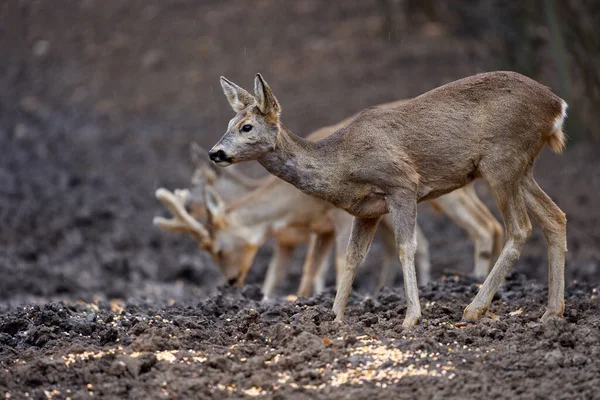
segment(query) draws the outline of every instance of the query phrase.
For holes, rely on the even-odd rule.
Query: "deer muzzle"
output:
[[[227,155],[222,149],[217,150],[211,149],[208,154],[209,154],[209,158],[218,165],[221,166],[226,166],[231,164],[232,162],[232,158],[228,156]]]

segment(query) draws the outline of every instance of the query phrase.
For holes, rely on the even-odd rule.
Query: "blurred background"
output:
[[[413,96],[450,81],[479,72],[502,69],[516,70],[549,86],[570,104],[566,131],[570,139],[567,152],[560,157],[545,151],[535,169],[540,184],[568,215],[568,279],[593,280],[600,278],[600,211],[597,206],[600,183],[599,131],[600,113],[600,3],[592,0],[531,1],[465,0],[368,0],[354,1],[298,0],[101,0],[1,0],[0,5],[0,301],[2,307],[37,299],[144,296],[179,299],[188,295],[200,296],[220,281],[219,273],[210,259],[187,237],[164,234],[150,224],[153,216],[164,212],[153,191],[158,187],[188,187],[193,168],[187,151],[192,140],[208,148],[218,140],[233,114],[218,84],[220,74],[249,89],[256,71],[264,74],[282,105],[284,124],[302,136],[324,125],[335,123],[366,107]],[[424,205],[419,219],[430,241],[434,274],[472,271],[472,248],[465,232]],[[530,277],[546,281],[546,249],[542,234],[536,229],[515,269]],[[248,282],[261,283],[270,250],[263,249],[256,261]],[[379,263],[376,244],[358,283]],[[301,264],[299,252],[287,289],[294,291]],[[498,212],[483,182],[477,189],[496,216]],[[249,163],[240,167],[253,177],[265,174],[256,164]]]

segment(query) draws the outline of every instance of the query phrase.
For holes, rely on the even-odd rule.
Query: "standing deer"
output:
[[[346,246],[352,223],[351,215],[334,207],[329,203],[304,194],[293,186],[277,178],[249,180],[231,167],[216,171],[202,162],[205,154],[200,154],[201,148],[194,144],[191,148],[192,158],[197,166],[194,175],[192,193],[184,198],[194,218],[209,217],[210,224],[205,229],[211,236],[211,240],[199,244],[214,257],[228,281],[241,284],[250,268],[257,249],[265,243],[268,238],[275,237],[276,244],[263,286],[264,296],[269,297],[280,279],[295,247],[310,241],[298,296],[308,296],[312,285],[316,294],[324,289],[327,263],[327,253],[331,246],[333,237],[329,230],[335,226],[336,270],[339,279],[343,264],[343,251]],[[481,279],[485,278],[502,245],[502,227],[476,195],[473,184],[429,202],[434,207],[443,211],[468,232],[474,243],[474,275]],[[395,275],[391,266],[396,253],[392,226],[390,218],[384,218],[379,229],[383,245],[383,263],[378,285],[380,287],[392,281]],[[424,285],[430,280],[429,258],[427,241],[417,225],[417,261],[418,281]],[[318,140],[329,135],[352,120],[354,116],[337,124],[319,129],[307,137],[311,140]],[[183,200],[175,196],[164,196],[164,190],[159,190],[159,198],[164,202]],[[392,108],[405,101],[404,100],[379,105],[383,108]],[[215,185],[215,189],[210,189],[205,203],[203,193],[206,185]],[[197,237],[194,226],[189,226],[192,236]],[[160,228],[162,219],[158,218],[155,222]],[[257,188],[248,194],[248,187]],[[223,193],[225,197],[221,199],[219,193]]]
[[[490,72],[476,75],[446,84],[391,109],[367,108],[347,125],[324,139],[314,142],[296,136],[280,123],[281,108],[272,91],[260,74],[255,78],[254,96],[222,77],[221,83],[228,100],[237,113],[229,123],[227,131],[208,155],[218,165],[223,167],[239,162],[256,160],[271,173],[292,184],[307,194],[323,199],[352,214],[354,218],[346,255],[346,264],[333,306],[337,321],[342,321],[355,273],[369,247],[381,216],[389,212],[393,222],[397,247],[403,271],[407,311],[402,326],[409,327],[418,323],[421,313],[414,261],[416,247],[415,228],[418,202],[435,198],[459,188],[480,177],[486,181],[494,195],[504,220],[507,240],[497,261],[474,299],[464,310],[463,320],[476,321],[487,313],[493,297],[508,271],[516,261],[532,229],[528,213],[540,224],[548,243],[549,265],[549,283],[548,302],[542,321],[564,313],[564,265],[566,249],[566,216],[535,182],[532,169],[536,158],[546,143],[557,154],[564,149],[565,137],[562,128],[568,104],[542,85],[515,72]]]

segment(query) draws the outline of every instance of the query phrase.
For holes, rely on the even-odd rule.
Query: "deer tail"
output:
[[[561,153],[565,149],[566,141],[566,136],[562,129],[565,120],[567,115],[567,110],[568,106],[566,102],[561,99],[561,113],[555,118],[552,130],[548,139],[548,144],[551,150],[556,153]]]

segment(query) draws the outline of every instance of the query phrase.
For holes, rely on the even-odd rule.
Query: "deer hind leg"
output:
[[[355,217],[353,221],[350,237],[347,248],[346,257],[346,265],[342,272],[333,306],[333,310],[336,315],[336,321],[343,321],[345,312],[346,304],[352,289],[352,285],[357,269],[363,260],[368,251],[378,224],[380,217],[372,218],[361,218]]]
[[[286,265],[290,260],[293,254],[294,246],[288,246],[278,243],[277,243],[274,249],[273,255],[269,264],[262,291],[265,300],[272,295],[277,284],[283,277],[285,273],[285,269]]]
[[[414,262],[417,245],[416,230],[417,205],[414,193],[407,192],[392,199],[388,204],[394,226],[396,242],[402,267],[404,282],[405,296],[407,304],[407,309],[405,318],[403,322],[403,327],[407,328],[418,324],[421,317],[421,310],[415,266]]]
[[[505,183],[501,185],[490,184],[500,208],[507,231],[507,240],[501,253],[492,270],[487,277],[473,301],[466,308],[462,318],[467,321],[475,321],[483,317],[490,305],[493,297],[509,270],[518,259],[522,248],[530,235],[532,228],[527,212],[522,180],[520,179],[515,182]]]
[[[495,241],[495,233],[489,217],[480,208],[473,200],[473,195],[469,195],[466,188],[454,191],[435,200],[438,207],[447,215],[459,226],[468,232],[474,246],[474,276],[482,280],[487,276],[491,268]]]
[[[497,259],[501,252],[504,244],[504,231],[503,227],[485,204],[480,199],[475,190],[475,185],[471,184],[466,186],[464,189],[465,193],[471,202],[487,221],[489,230],[493,232],[493,239],[492,256],[491,256],[489,268],[486,274],[487,275],[493,266],[493,262]]]
[[[553,316],[562,316],[564,311],[564,275],[565,255],[567,251],[566,228],[566,216],[562,211],[539,186],[530,172],[525,178],[525,198],[527,209],[542,229],[548,245],[548,261],[549,265],[548,282],[549,287],[548,294],[548,302],[547,309],[542,317],[542,321],[545,322]]]
[[[321,234],[315,234],[311,235],[308,252],[306,257],[300,286],[297,293],[299,297],[306,297],[310,296],[312,286],[318,268],[328,256],[334,244],[335,235],[332,231],[331,233]]]

